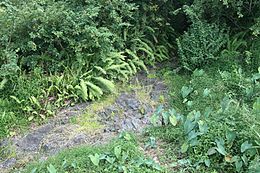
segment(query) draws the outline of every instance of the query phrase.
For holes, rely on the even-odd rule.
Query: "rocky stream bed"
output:
[[[119,93],[114,96],[108,96],[108,101],[104,101],[93,103],[82,103],[74,106],[61,109],[56,115],[56,116],[43,125],[35,127],[32,126],[26,134],[22,134],[17,136],[0,141],[0,147],[5,148],[0,154],[6,154],[10,153],[9,157],[4,159],[0,157],[0,172],[12,172],[12,169],[22,167],[31,160],[44,160],[62,150],[68,148],[75,147],[81,145],[97,145],[105,143],[123,131],[133,131],[139,134],[144,128],[144,127],[150,124],[149,118],[153,113],[159,103],[163,103],[165,98],[167,97],[167,88],[163,81],[154,77],[148,77],[143,72],[134,77],[128,85],[125,85],[121,88]]]

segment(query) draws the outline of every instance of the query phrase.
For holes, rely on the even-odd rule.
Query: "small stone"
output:
[[[17,161],[15,158],[12,158],[8,159],[2,163],[0,163],[0,168],[6,168],[4,169],[9,168],[15,165]]]
[[[138,119],[134,118],[133,120],[132,118],[132,124],[135,130],[140,130],[142,122]]]
[[[77,144],[79,144],[84,143],[86,138],[87,138],[85,134],[80,134],[76,136],[72,139],[74,145]]]
[[[128,102],[127,103],[128,107],[134,110],[139,110],[140,104],[140,102],[138,100],[130,99],[126,101]]]
[[[130,119],[125,119],[122,124],[122,129],[128,131],[128,130],[132,130],[134,128],[132,123]]]

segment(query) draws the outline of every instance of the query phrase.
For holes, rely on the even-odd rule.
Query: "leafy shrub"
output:
[[[13,50],[17,50],[17,57],[19,54],[19,61],[24,68],[32,69],[39,64],[47,71],[55,71],[62,68],[62,65],[68,65],[74,62],[83,63],[96,63],[99,58],[95,57],[105,55],[109,52],[114,50],[119,45],[121,46],[125,44],[119,36],[129,23],[125,23],[130,20],[136,7],[132,4],[121,1],[117,1],[109,5],[104,1],[89,1],[86,3],[83,1],[79,1],[82,5],[77,7],[73,1],[64,2],[60,1],[45,0],[47,1],[26,1],[20,6],[10,2],[2,3],[3,14],[1,18],[1,26],[6,26],[6,32],[1,32],[2,36],[9,37],[1,41],[1,47],[8,46],[7,48]],[[9,21],[10,15],[13,21],[8,26],[5,21]]]
[[[249,50],[249,54],[247,64],[248,64],[247,68],[252,70],[257,71],[254,69],[257,69],[260,65],[260,49],[259,51],[260,43],[260,37],[259,37],[252,39]]]
[[[182,66],[190,70],[193,70],[199,67],[201,67],[210,63],[213,62],[219,58],[219,54],[221,50],[221,49],[225,43],[227,37],[224,33],[223,29],[219,29],[217,25],[211,24],[198,20],[195,21],[194,20],[188,31],[184,33],[181,37],[177,39],[178,53],[180,60]]]
[[[194,0],[193,3],[201,14],[202,18],[210,22],[215,22],[221,25],[222,26],[230,26],[233,30],[238,31],[243,31],[246,29],[250,29],[248,28],[255,24],[254,18],[259,17],[259,10],[260,6],[259,4],[259,0],[248,1],[236,0],[225,0],[221,1],[209,0]]]
[[[75,1],[71,0],[64,1],[48,0],[26,0],[21,2],[16,0],[9,1],[5,0],[0,2],[0,26],[0,50],[0,99],[5,101],[5,105],[0,110],[9,116],[13,115],[14,121],[10,121],[8,117],[4,120],[0,122],[1,125],[10,124],[7,126],[0,126],[5,129],[3,133],[8,134],[11,127],[18,124],[16,120],[24,119],[29,121],[43,119],[54,114],[57,108],[69,105],[81,101],[86,101],[100,99],[104,94],[115,92],[115,86],[114,82],[118,80],[123,81],[127,80],[139,70],[143,69],[147,72],[146,64],[153,65],[157,61],[162,61],[166,59],[170,56],[169,49],[170,45],[166,37],[166,30],[161,38],[158,33],[162,31],[163,25],[167,22],[162,18],[158,21],[144,20],[144,13],[141,12],[142,7],[131,1],[122,0],[102,1],[89,0],[91,1],[79,0]],[[150,11],[146,16],[148,18],[154,18],[154,11]],[[148,25],[154,25],[155,22],[159,28],[152,28]],[[149,5],[149,1],[141,5]]]
[[[175,154],[181,157],[176,160],[176,168],[181,167],[192,172],[246,172],[250,171],[255,172],[259,171],[259,136],[258,132],[260,128],[259,123],[260,121],[259,116],[259,72],[248,78],[241,74],[237,76],[237,71],[231,72],[233,77],[227,78],[223,81],[222,77],[215,74],[208,74],[201,70],[195,70],[188,83],[186,84],[190,86],[178,86],[174,84],[174,105],[168,110],[160,107],[150,120],[155,126],[162,125],[159,134],[165,141],[176,144],[170,150],[174,150],[178,145],[178,149]],[[252,88],[251,94],[247,95],[248,88]],[[171,144],[167,144],[168,148]],[[182,76],[186,79],[188,77]]]

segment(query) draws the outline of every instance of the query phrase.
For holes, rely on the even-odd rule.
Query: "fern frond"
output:
[[[110,52],[108,56],[113,58],[118,59],[125,60],[125,55],[124,57],[123,52],[111,52],[111,54]]]
[[[93,77],[94,80],[100,84],[107,90],[112,93],[114,93],[116,89],[115,90],[115,86],[113,82],[102,77]]]
[[[140,58],[136,55],[137,54],[132,51],[128,49],[124,50],[126,51],[126,53],[133,57],[134,59],[138,59]]]
[[[5,77],[0,83],[0,90],[2,90],[7,82],[8,81]]]
[[[152,48],[145,42],[140,39],[134,39],[140,43],[140,46],[138,47],[143,47],[144,48],[150,52],[153,52]]]
[[[102,89],[98,86],[90,82],[86,82],[88,81],[84,82],[86,83],[86,85],[98,94],[101,95],[103,95],[103,93]]]
[[[84,80],[80,80],[80,88],[82,95],[82,99],[86,101],[87,100],[89,95],[88,94],[88,89],[86,84]]]
[[[130,65],[132,70],[133,70],[134,73],[137,73],[137,69],[134,63],[132,62],[134,61],[129,61],[129,65]]]
[[[126,68],[132,76],[134,74],[136,73],[131,67],[130,62],[132,61],[128,61]]]
[[[94,66],[94,68],[101,72],[101,73],[106,75],[107,74],[106,70],[105,70],[99,66]]]
[[[153,52],[154,51],[149,51],[149,50],[142,47],[139,47],[138,49],[146,53],[151,57],[151,60],[152,62],[155,58]]]
[[[140,66],[144,71],[145,69],[145,71],[148,75],[149,72],[146,66],[142,60],[137,60],[139,61],[134,61],[134,63],[138,66]]]
[[[121,68],[125,68],[126,64],[126,63],[122,64],[112,65],[111,66],[106,68],[107,72],[109,70],[113,70],[117,71],[121,69]]]

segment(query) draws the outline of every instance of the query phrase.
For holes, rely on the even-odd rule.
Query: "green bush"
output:
[[[177,39],[178,52],[179,58],[180,61],[182,66],[190,70],[194,70],[195,69],[209,64],[215,61],[219,58],[219,54],[222,48],[226,41],[227,36],[224,33],[223,29],[219,29],[217,25],[211,24],[198,20],[195,21],[194,20],[188,31],[184,33],[181,37]]]
[[[260,72],[249,76],[244,76],[244,72],[238,75],[236,71],[224,72],[232,75],[228,78],[223,79],[223,71],[220,76],[214,69],[210,67],[210,71],[197,70],[190,76],[181,75],[175,74],[174,77],[169,77],[172,84],[172,89],[170,93],[174,93],[172,96],[172,106],[169,110],[160,108],[151,118],[153,124],[157,126],[146,133],[159,137],[164,140],[167,144],[165,149],[168,153],[170,162],[173,154],[178,157],[174,161],[174,167],[180,171],[185,170],[189,172],[250,172],[254,173],[259,172],[259,144],[260,137],[258,132],[260,129],[260,120],[259,113],[260,109],[259,98],[260,90],[259,86]],[[184,85],[178,82],[182,81]]]
[[[51,72],[63,69],[62,65],[69,65],[73,63],[79,63],[84,64],[89,69],[90,64],[95,64],[110,52],[116,49],[122,50],[124,46],[123,40],[120,36],[124,29],[131,25],[131,18],[137,7],[133,4],[127,3],[123,0],[110,3],[106,1],[80,1],[76,2],[72,1],[54,1],[50,0],[38,1],[30,1],[28,0],[20,5],[10,2],[2,3],[2,12],[0,23],[5,28],[1,33],[1,37],[6,39],[1,40],[1,47],[15,52],[19,59],[19,63],[17,65],[29,70],[33,69],[37,66],[42,66],[46,71]],[[76,5],[79,2],[80,6]]]

